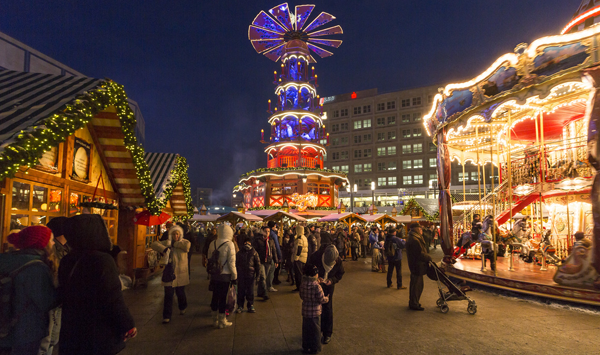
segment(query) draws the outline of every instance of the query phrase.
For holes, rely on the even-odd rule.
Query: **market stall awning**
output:
[[[362,216],[367,222],[376,223],[384,225],[391,223],[395,224],[400,223],[408,223],[412,222],[412,218],[409,216],[392,216],[385,214],[377,214],[371,215],[367,214]]]
[[[274,221],[280,221],[286,218],[291,220],[295,220],[300,222],[304,222],[308,221],[304,218],[300,216],[285,212],[286,211],[274,211],[277,213],[274,213],[269,216],[265,217],[263,221],[269,221],[273,220]]]
[[[148,165],[150,171],[152,184],[158,201],[165,207],[168,199],[173,209],[175,216],[188,216],[193,214],[193,207],[191,199],[191,194],[188,175],[187,174],[188,167],[186,159],[177,154],[167,153],[156,153],[146,152],[144,157]]]
[[[261,222],[263,219],[257,216],[250,214],[246,214],[238,212],[230,212],[218,218],[217,221],[223,222],[226,221],[233,223],[231,224],[236,224],[240,222],[240,221],[257,222]]]
[[[220,216],[218,215],[206,214],[208,215],[194,214],[194,216],[190,219],[191,221],[204,222],[216,222],[217,220]]]
[[[331,214],[322,218],[317,221],[320,222],[342,222],[347,224],[350,225],[357,222],[363,222],[363,223],[367,222],[364,218],[357,214],[349,212],[345,212],[347,213],[335,214]]]

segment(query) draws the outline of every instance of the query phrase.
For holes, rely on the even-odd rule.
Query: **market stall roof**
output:
[[[112,185],[121,198],[120,205],[137,207],[144,206],[151,208],[155,199],[152,189],[145,188],[144,184],[148,173],[147,167],[140,163],[144,150],[138,144],[134,132],[136,121],[122,86],[110,80],[104,80],[78,76],[69,76],[4,70],[0,70],[0,94],[2,98],[0,105],[0,158],[0,179],[13,176],[22,165],[35,165],[44,152],[58,145],[77,130],[88,127]]]
[[[217,217],[217,221],[228,221],[232,223],[232,224],[236,224],[240,222],[240,221],[257,222],[261,222],[263,219],[257,216],[250,214],[246,214],[238,212],[230,212],[218,218]]]
[[[177,154],[167,153],[156,153],[146,152],[144,157],[148,165],[150,172],[152,185],[156,194],[156,198],[164,208],[169,200],[176,216],[192,216],[194,208],[192,204],[189,180],[187,173],[188,167],[187,160]]]
[[[351,224],[357,222],[367,222],[364,218],[357,214],[350,212],[344,212],[346,213],[336,214],[331,214],[322,218],[317,221],[320,222],[342,222],[350,225]]]
[[[373,215],[367,214],[362,216],[367,222],[384,224],[393,223],[410,223],[413,219],[409,216],[396,216],[394,217],[387,214],[375,214]]]
[[[216,222],[217,220],[220,216],[218,215],[214,215],[210,214],[204,215],[198,214],[194,214],[194,215],[191,219],[191,221],[204,222]]]
[[[269,220],[278,221],[286,218],[294,220],[301,222],[305,222],[308,221],[304,218],[300,216],[285,212],[286,211],[274,211],[276,212],[264,218],[263,221],[271,221]]]

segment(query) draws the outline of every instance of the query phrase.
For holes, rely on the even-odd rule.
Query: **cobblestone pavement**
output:
[[[334,332],[331,343],[323,347],[323,354],[552,354],[600,354],[600,312],[562,309],[548,305],[503,297],[480,291],[473,291],[469,295],[476,300],[478,307],[477,315],[468,315],[466,302],[451,302],[449,314],[442,314],[435,305],[437,290],[436,283],[427,279],[421,302],[425,309],[424,313],[407,310],[408,290],[386,289],[385,274],[370,272],[370,258],[344,262],[346,274],[336,288],[334,296]],[[256,314],[235,314],[228,317],[234,326],[220,330],[212,328],[209,305],[211,294],[208,289],[205,270],[200,264],[200,257],[196,254],[192,260],[192,280],[186,291],[188,299],[188,311],[182,316],[178,314],[176,304],[171,324],[161,325],[163,293],[159,278],[154,278],[146,289],[124,291],[125,298],[136,321],[139,335],[128,343],[122,354],[287,354],[301,354],[301,303],[298,293],[291,293],[292,288],[286,281],[276,287],[280,291],[272,293],[269,301],[255,300]],[[404,261],[403,270],[404,285],[408,286],[409,276],[407,265]],[[285,273],[280,278],[287,279]]]

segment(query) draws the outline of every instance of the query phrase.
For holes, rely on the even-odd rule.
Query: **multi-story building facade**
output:
[[[211,188],[197,188],[194,200],[194,204],[199,208],[203,205],[207,206],[207,207],[212,205],[212,197],[213,189]]]
[[[380,94],[377,89],[349,93],[323,98],[324,110],[327,114],[327,130],[330,134],[325,166],[348,173],[352,191],[356,185],[356,191],[347,192],[341,191],[340,197],[347,206],[352,196],[354,208],[369,206],[374,198],[377,205],[390,207],[410,197],[434,198],[437,194],[437,148],[425,131],[422,118],[431,107],[433,98],[438,90],[438,86],[429,86],[400,91]],[[463,194],[463,178],[468,194],[478,194],[478,176],[483,176],[482,172],[478,174],[476,165],[466,165],[464,176],[461,167],[453,163],[452,183],[456,193]],[[489,163],[486,181],[489,186]]]

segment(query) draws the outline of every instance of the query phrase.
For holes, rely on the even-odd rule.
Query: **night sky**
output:
[[[247,38],[248,26],[258,13],[278,5],[278,1],[126,1],[120,0],[80,1],[3,0],[0,4],[0,30],[51,57],[91,77],[110,78],[124,86],[128,95],[139,103],[146,122],[146,151],[178,153],[187,158],[192,187],[212,187],[225,204],[230,202],[231,190],[243,172],[266,166],[266,156],[259,141],[261,127],[268,131],[267,99],[274,99],[273,72],[279,65],[256,53]],[[529,43],[542,36],[558,34],[571,18],[581,0],[487,0],[372,1],[345,1],[289,2],[291,7],[306,3],[317,4],[309,23],[321,10],[333,14],[338,19],[322,28],[340,24],[344,30],[343,36],[327,36],[345,41],[332,58],[317,59],[318,92],[322,97],[378,87],[380,93],[416,87],[470,80],[487,68],[502,54],[510,52],[521,42]]]

